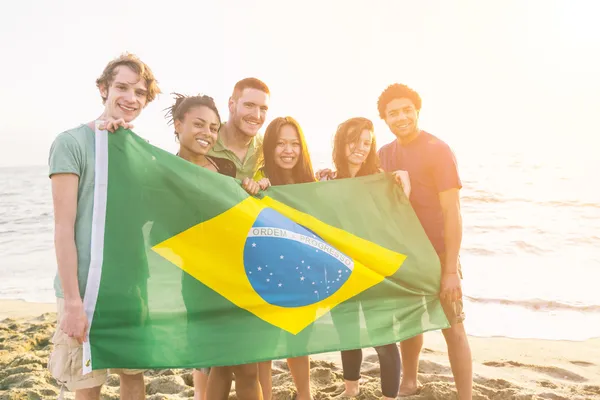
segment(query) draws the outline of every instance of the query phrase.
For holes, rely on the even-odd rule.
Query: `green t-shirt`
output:
[[[217,141],[208,154],[218,158],[228,159],[234,163],[236,168],[236,179],[253,178],[253,177],[260,166],[259,164],[262,157],[262,138],[257,135],[253,139],[249,147],[244,160],[240,160],[236,154],[224,146],[223,142],[221,140],[221,131],[219,134]],[[224,122],[221,126],[225,126]]]
[[[80,295],[84,296],[90,265],[92,220],[94,197],[95,169],[95,132],[85,124],[58,135],[52,144],[49,155],[49,176],[62,173],[71,173],[79,176],[76,217],[74,230],[78,267],[78,279]],[[58,274],[57,272],[54,283],[56,297],[64,297]]]

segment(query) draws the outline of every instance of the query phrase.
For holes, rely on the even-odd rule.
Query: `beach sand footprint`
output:
[[[516,367],[529,369],[549,376],[555,378],[572,382],[587,382],[586,378],[573,372],[569,371],[565,369],[551,366],[545,366],[525,364],[514,361],[489,361],[482,364],[491,367]]]
[[[582,389],[584,392],[593,394],[598,396],[599,399],[600,397],[600,386],[594,385],[586,385],[582,387]]]
[[[423,354],[443,354],[445,353],[428,348],[423,348],[422,351]]]
[[[536,395],[543,399],[554,400],[570,400],[569,398],[553,393],[540,393]]]
[[[590,362],[584,361],[579,361],[576,360],[572,361],[568,361],[572,364],[579,366],[587,367],[596,366],[596,364]]]
[[[422,374],[448,375],[452,374],[450,367],[439,363],[427,360],[421,360],[419,363],[419,373]]]
[[[554,384],[554,383],[547,380],[541,380],[536,382],[537,384],[538,385],[545,388],[556,389],[558,388],[558,385]]]

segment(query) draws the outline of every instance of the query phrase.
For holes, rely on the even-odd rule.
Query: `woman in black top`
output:
[[[174,126],[174,133],[180,145],[178,156],[199,166],[224,175],[235,177],[236,171],[234,163],[228,160],[209,156],[208,152],[216,142],[221,122],[218,110],[212,98],[206,95],[190,96],[175,94],[176,99],[174,105],[168,108],[166,116]],[[258,379],[258,367],[256,363],[248,364],[229,367],[217,367],[212,369],[210,383],[211,388],[207,394],[209,368],[194,370],[193,375],[195,393],[194,400],[203,400],[207,398],[227,398],[230,390],[232,372],[236,379],[236,393],[239,400],[257,400],[262,399],[260,385]],[[184,273],[182,280],[182,295],[188,309],[193,308],[194,299],[193,292],[197,283],[194,278]],[[258,194],[259,186],[255,181],[249,179],[244,181],[242,186],[250,195]]]
[[[321,180],[352,178],[374,174],[382,172],[379,166],[373,125],[371,121],[365,118],[352,118],[339,125],[334,139],[333,156],[336,171],[321,175]],[[386,400],[396,399],[399,390],[401,363],[398,346],[394,343],[375,347],[379,359],[380,367],[382,398]],[[362,349],[341,351],[343,373],[345,384],[345,391],[342,397],[353,397],[359,394],[360,369],[362,361]],[[343,329],[341,323],[337,333],[342,337],[351,338],[353,342],[358,340],[354,338],[360,329],[353,330]],[[335,325],[337,315],[334,308],[331,313]],[[356,316],[358,321],[359,312],[357,303]],[[367,330],[369,330],[369,320],[367,319]],[[397,177],[397,183],[401,183]]]

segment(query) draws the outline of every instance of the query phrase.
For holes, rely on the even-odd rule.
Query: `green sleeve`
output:
[[[49,155],[49,176],[62,173],[72,173],[81,176],[83,162],[82,151],[81,147],[75,138],[69,132],[63,132],[55,139],[51,147]]]

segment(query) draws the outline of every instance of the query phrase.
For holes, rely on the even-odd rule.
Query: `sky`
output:
[[[376,104],[379,95],[389,83],[406,83],[419,92],[424,101],[419,125],[465,153],[484,147],[524,147],[533,152],[564,148],[568,144],[589,148],[600,143],[600,123],[596,120],[600,107],[600,29],[595,16],[599,15],[600,4],[593,0],[413,1],[323,1],[247,0],[154,2],[133,0],[107,0],[96,3],[67,0],[22,0],[0,4],[0,166],[45,165],[52,140],[61,132],[96,118],[103,110],[95,82],[108,61],[125,51],[133,52],[151,67],[164,93],[134,122],[135,132],[167,151],[177,151],[172,129],[165,122],[163,109],[172,104],[172,91],[188,94],[204,93],[214,97],[225,120],[227,115],[227,102],[236,81],[253,75],[267,83],[272,93],[267,123],[275,117],[291,115],[301,123],[318,165],[329,164],[332,138],[338,123],[359,115],[374,120],[379,146],[394,139],[378,116]]]

